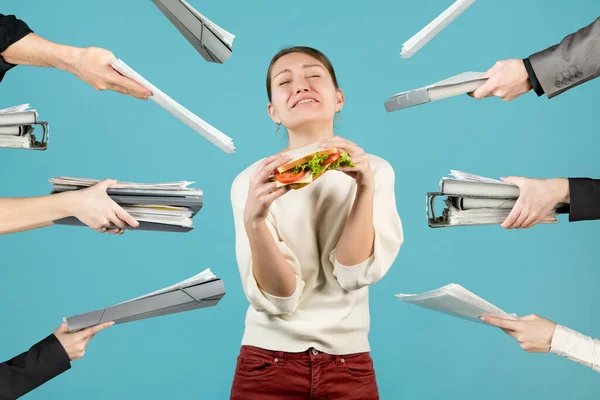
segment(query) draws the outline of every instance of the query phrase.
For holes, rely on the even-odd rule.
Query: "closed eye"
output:
[[[282,85],[290,83],[290,82],[288,79],[287,81],[283,81],[279,83],[279,86],[283,86]]]
[[[308,76],[308,78],[319,77],[321,76],[316,74],[314,75]]]

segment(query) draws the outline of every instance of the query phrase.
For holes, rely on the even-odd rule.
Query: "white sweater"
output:
[[[260,161],[252,165],[239,174],[233,182],[231,193],[236,235],[236,255],[244,292],[250,303],[246,318],[246,326],[242,344],[270,350],[300,352],[312,348],[331,354],[347,354],[370,351],[368,336],[370,324],[368,297],[368,286],[382,278],[393,264],[403,241],[402,225],[397,211],[394,190],[394,171],[390,164],[381,158],[369,154],[369,162],[374,172],[374,222],[375,238],[373,255],[359,265],[345,266],[336,261],[336,246],[355,198],[356,182],[341,171],[329,171],[309,185],[299,190],[293,190],[278,199],[272,205],[266,223],[283,255],[296,275],[296,290],[289,298],[274,297],[259,287],[252,271],[252,257],[243,219],[244,210],[249,188],[249,181]]]

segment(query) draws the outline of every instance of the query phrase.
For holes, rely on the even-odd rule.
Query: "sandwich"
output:
[[[355,167],[347,152],[332,148],[317,150],[312,145],[313,148],[308,150],[300,149],[296,152],[292,151],[287,153],[293,160],[281,166],[274,171],[273,178],[276,182],[277,189],[278,188],[290,185],[292,189],[299,189],[309,184],[329,170],[335,169],[341,166]]]

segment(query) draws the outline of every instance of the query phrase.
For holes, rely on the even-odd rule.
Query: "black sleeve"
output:
[[[12,359],[0,364],[0,399],[3,400],[18,398],[64,372],[70,368],[70,360],[65,350],[57,338],[52,334],[30,348],[30,350],[17,356]]]
[[[11,45],[30,33],[33,31],[28,27],[26,23],[18,19],[13,15],[6,15],[0,14],[0,54],[6,50]],[[15,66],[4,61],[0,55],[0,82],[8,70]]]
[[[523,61],[524,65],[529,77],[530,82],[534,91],[538,96],[538,97],[543,95],[544,91],[536,76],[531,64],[529,58],[524,58]]]
[[[600,219],[600,179],[580,178],[569,178],[570,205],[569,216],[569,221],[573,222],[587,220],[595,220]]]

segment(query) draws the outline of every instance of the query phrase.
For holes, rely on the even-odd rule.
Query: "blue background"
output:
[[[484,71],[500,59],[525,57],[560,41],[562,37],[592,22],[600,13],[600,2],[579,0],[566,3],[521,0],[479,1],[409,60],[398,58],[402,43],[450,5],[452,1],[236,1],[190,2],[204,14],[237,36],[232,57],[222,66],[205,62],[150,1],[3,0],[2,13],[19,15],[40,35],[58,43],[108,48],[174,99],[233,138],[239,151],[233,155],[225,154],[150,101],[145,102],[110,92],[98,92],[64,71],[20,66],[9,72],[0,86],[0,108],[30,102],[51,125],[51,142],[47,152],[0,150],[1,196],[36,196],[50,192],[49,177],[60,175],[142,181],[194,180],[205,192],[205,207],[195,219],[196,230],[187,234],[132,232],[115,238],[82,228],[55,227],[0,237],[0,359],[9,359],[55,330],[63,316],[85,312],[129,299],[188,277],[208,267],[225,281],[228,292],[218,307],[117,326],[94,337],[84,358],[73,363],[73,369],[31,393],[28,398],[192,398],[223,399],[228,397],[248,304],[242,292],[234,254],[234,234],[229,192],[232,179],[249,164],[286,146],[266,113],[265,74],[271,56],[284,45],[302,44],[319,48],[331,58],[347,99],[338,133],[391,162],[396,172],[397,205],[404,225],[405,242],[392,269],[382,281],[371,288],[372,321],[370,339],[382,398],[591,399],[600,389],[597,373],[552,354],[526,354],[513,339],[498,330],[399,303],[392,294],[423,292],[451,282],[459,283],[504,309],[522,315],[536,313],[593,336],[600,337],[597,250],[600,225],[593,222],[569,223],[563,215],[560,224],[517,231],[504,230],[497,226],[431,230],[423,217],[425,193],[436,189],[439,179],[452,168],[492,177],[519,175],[539,177],[600,176],[598,121],[599,80],[582,85],[550,101],[530,93],[510,103],[496,98],[477,101],[465,96],[387,114],[382,102],[394,93],[423,86],[467,70]]]

